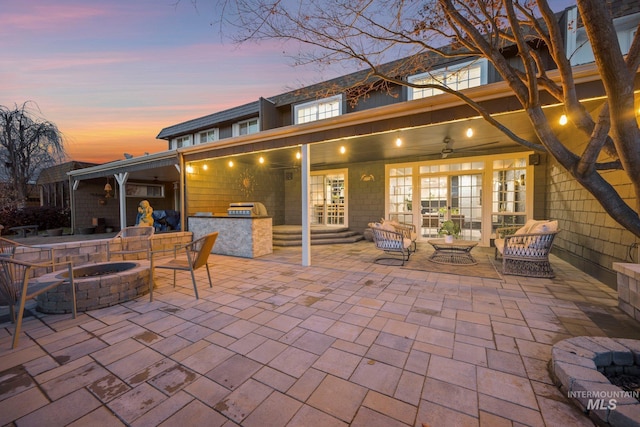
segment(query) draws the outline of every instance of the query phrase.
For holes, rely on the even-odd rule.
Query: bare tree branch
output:
[[[30,107],[34,106],[37,111],[37,105],[31,102],[25,102],[21,106],[15,105],[13,109],[0,105],[0,175],[4,174],[14,193],[14,200],[4,200],[5,204],[15,203],[16,207],[24,207],[29,194],[30,189],[41,170],[46,167],[51,166],[64,157],[63,141],[61,133],[53,123],[39,119]]]
[[[385,90],[400,85],[419,88],[433,88],[456,96],[509,138],[528,148],[546,151],[598,200],[608,213],[636,236],[640,236],[640,206],[631,207],[600,172],[615,169],[624,171],[640,204],[640,133],[634,112],[634,80],[640,66],[640,37],[637,32],[626,58],[620,50],[613,21],[609,11],[610,3],[599,0],[576,0],[581,23],[586,31],[607,96],[607,101],[595,117],[581,103],[574,78],[571,58],[574,52],[566,52],[565,29],[559,25],[558,15],[551,10],[548,0],[424,0],[417,2],[405,0],[333,0],[329,2],[313,0],[219,0],[225,8],[225,23],[233,24],[233,39],[242,42],[276,39],[297,42],[302,46],[296,63],[327,65],[342,63],[351,68],[366,68],[368,72],[358,73],[362,78],[348,87],[326,88],[350,93],[350,103],[368,95],[368,91]],[[527,115],[537,135],[537,140],[525,140],[499,122],[477,102],[461,91],[457,91],[435,81],[422,85],[407,82],[404,76],[434,72],[435,79],[444,59],[464,59],[469,60],[485,59],[507,84]],[[563,142],[542,109],[541,94],[544,90],[564,106],[566,114],[585,142],[581,154],[577,145]],[[568,22],[568,28],[576,30],[579,22]],[[558,77],[551,78],[548,70],[556,68]]]

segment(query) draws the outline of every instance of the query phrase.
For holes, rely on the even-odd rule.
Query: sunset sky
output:
[[[167,150],[166,142],[155,138],[162,128],[195,118],[330,78],[315,67],[293,67],[288,48],[274,43],[249,44],[238,47],[223,39],[214,24],[213,1],[197,1],[197,10],[189,0],[0,0],[0,105],[11,108],[33,100],[40,110],[40,116],[56,124],[63,134],[70,159],[100,163],[124,158],[124,152],[136,155]],[[571,0],[561,0],[562,7]]]
[[[0,104],[9,107],[28,101],[36,102],[42,117],[56,124],[64,135],[68,154],[74,160],[104,162],[123,158],[124,151],[135,155],[166,150],[166,142],[155,138],[163,127],[277,94],[317,81],[318,71],[291,67],[291,59],[283,55],[283,46],[261,44],[238,47],[222,39],[217,28],[211,25],[213,13],[205,7],[213,2],[199,1],[197,9],[187,0],[177,3],[173,0],[1,0],[0,6]]]

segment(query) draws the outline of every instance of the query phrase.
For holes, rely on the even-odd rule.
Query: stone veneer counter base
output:
[[[194,240],[213,232],[220,232],[212,251],[215,254],[228,255],[249,258],[254,258],[273,253],[272,234],[272,217],[236,217],[224,215],[213,215],[211,216],[194,216],[188,217],[188,229],[193,232]]]
[[[626,263],[614,263],[613,268],[617,273],[618,304],[620,309],[636,320],[640,321],[640,264]]]

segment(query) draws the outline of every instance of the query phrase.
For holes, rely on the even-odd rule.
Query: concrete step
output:
[[[323,228],[311,229],[311,245],[352,243],[365,239],[362,235],[356,232],[350,230],[346,227],[333,227],[329,229]],[[284,227],[274,227],[273,236],[273,246],[302,246],[302,236],[300,228],[294,229],[292,228],[283,230]]]

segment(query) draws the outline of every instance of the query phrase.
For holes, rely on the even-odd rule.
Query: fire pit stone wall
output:
[[[148,293],[149,289],[149,261],[142,261],[128,262],[100,263],[78,268],[76,270],[85,270],[91,268],[105,271],[116,266],[120,271],[116,271],[103,275],[89,275],[85,277],[78,277],[74,274],[76,290],[77,311],[82,312],[107,307],[133,299]],[[72,311],[72,298],[70,286],[65,284],[37,296],[38,311],[51,314],[68,313]],[[54,272],[43,276],[38,280],[47,281],[64,273]]]
[[[640,340],[599,337],[591,337],[581,336],[563,340],[555,344],[552,349],[552,356],[549,366],[551,376],[562,392],[567,397],[599,425],[612,426],[640,427],[640,402],[628,392],[610,382],[606,375],[625,374],[632,376],[640,375]]]

